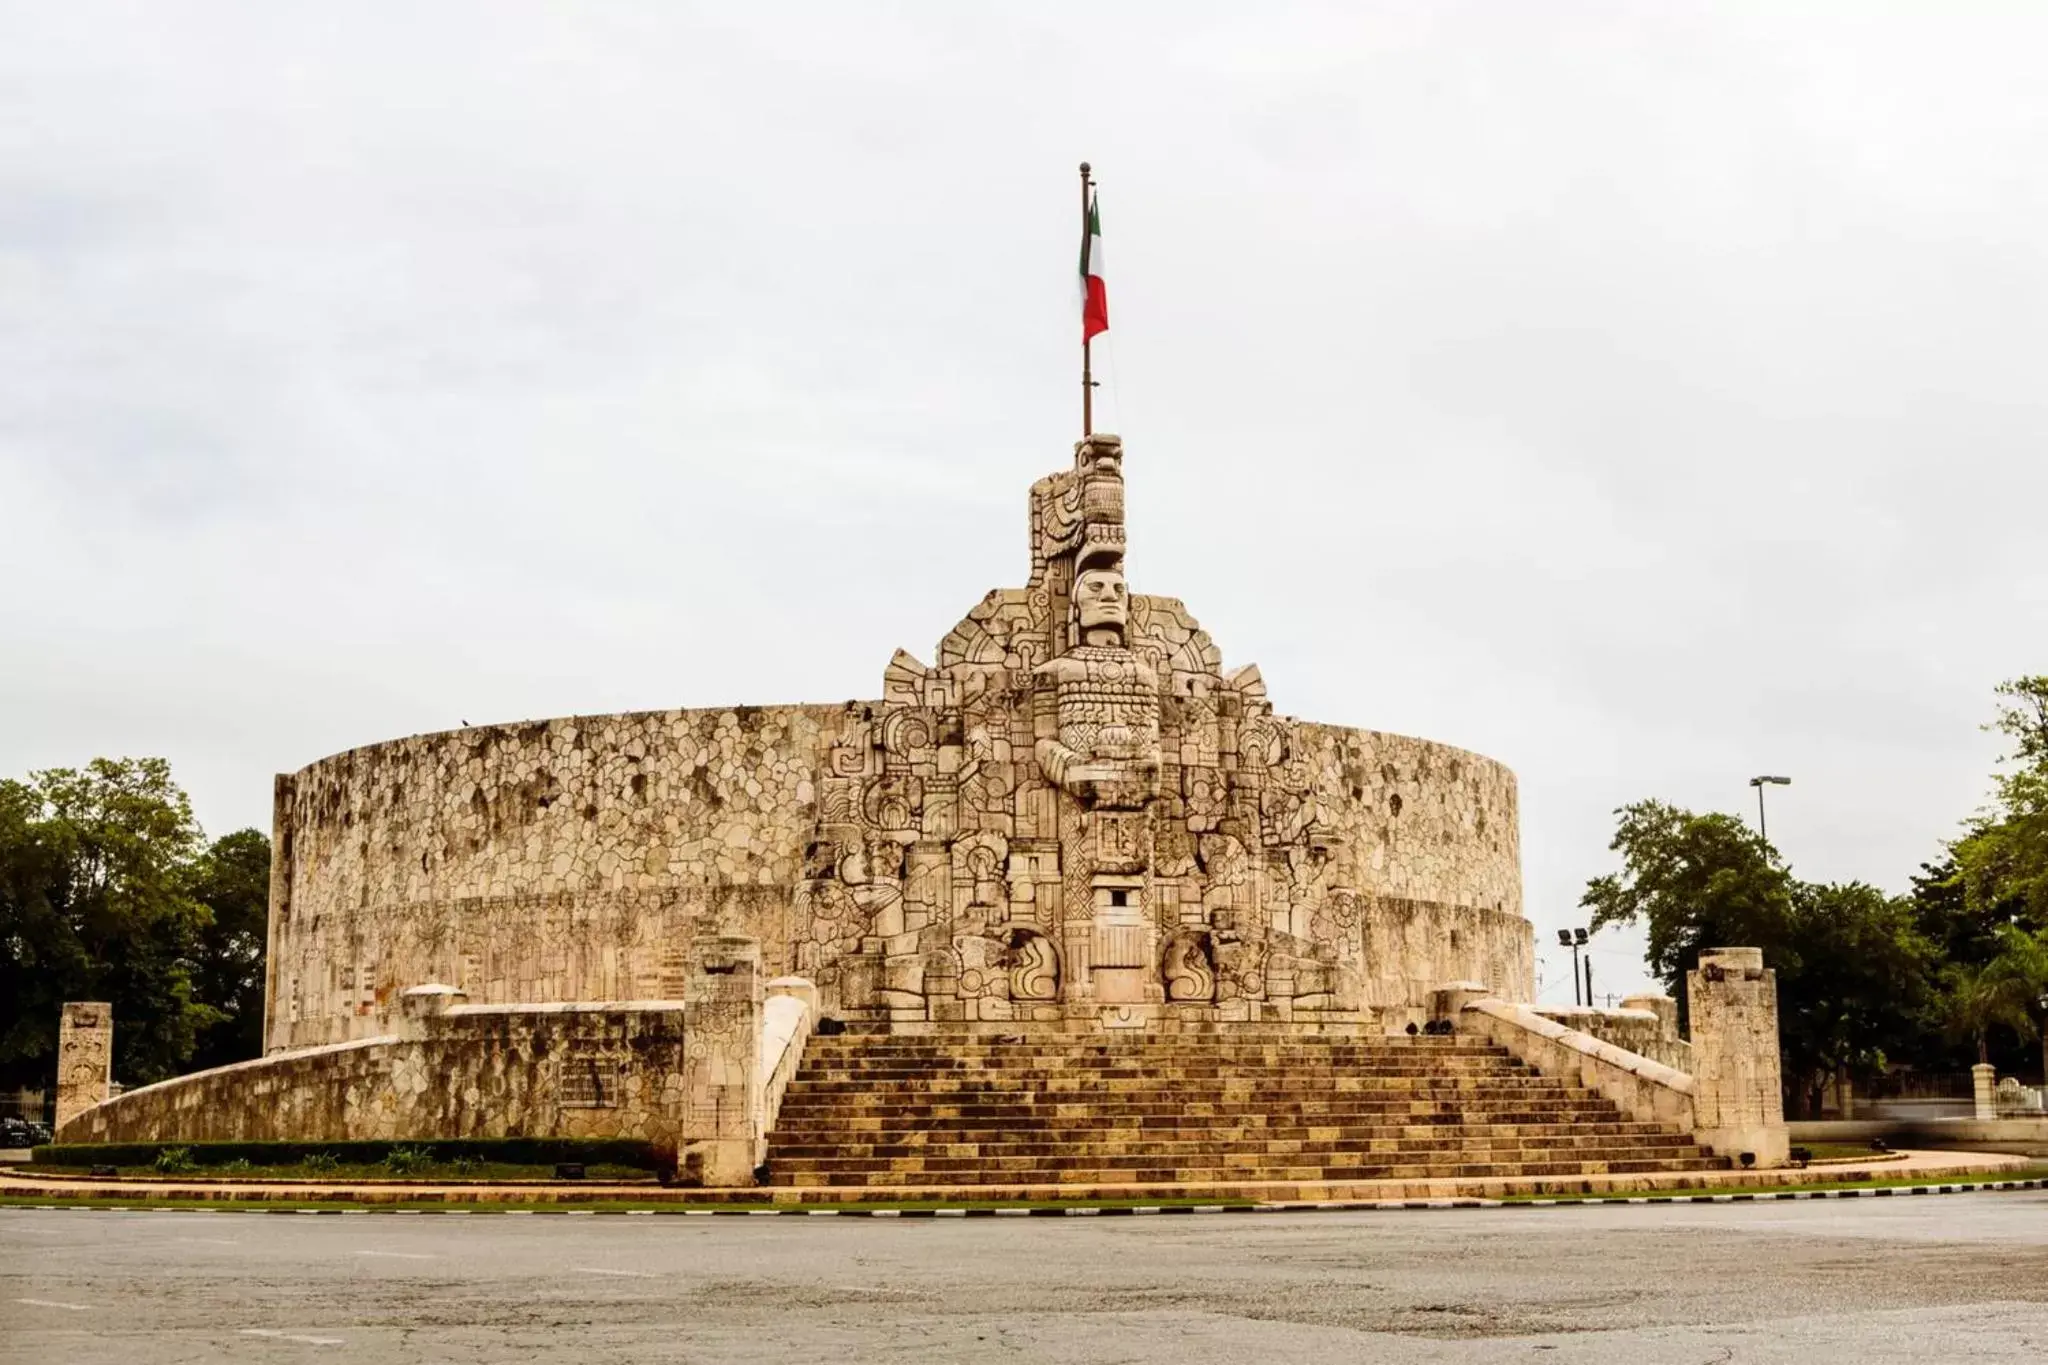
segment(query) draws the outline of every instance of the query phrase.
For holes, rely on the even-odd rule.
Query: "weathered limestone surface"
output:
[[[105,1101],[110,1094],[113,1047],[112,1005],[105,1002],[68,1002],[63,1005],[59,1028],[58,1068],[55,1121],[60,1128],[69,1118]]]
[[[682,1172],[691,1183],[727,1186],[751,1184],[764,1113],[763,1074],[760,1064],[764,992],[758,943],[740,935],[712,935],[694,944],[693,971],[686,992],[693,1034],[685,1054],[681,1083],[688,1107],[688,1125],[681,1154]]]
[[[1697,969],[1686,975],[1696,1098],[1696,1128],[1701,1142],[1725,1154],[1750,1153],[1758,1167],[1783,1166],[1789,1157],[1789,1140],[1783,1114],[1775,973],[1764,966],[1761,950],[1753,948],[1719,948],[1702,952]]]
[[[238,1063],[132,1090],[59,1123],[58,1140],[65,1142],[471,1138],[534,1136],[639,1138],[671,1146],[681,1141],[689,1121],[683,1084],[686,1006],[679,1002],[611,1002],[591,1005],[491,1006],[455,1005],[407,1016],[399,1032]]]
[[[1527,1006],[1493,998],[1465,1000],[1461,991],[1452,997],[1458,1004],[1457,1025],[1461,1033],[1473,1034],[1502,1047],[1543,1075],[1562,1077],[1603,1096],[1631,1118],[1689,1132],[1696,1128],[1696,1089],[1694,1077],[1554,1019]]]
[[[1574,1029],[1688,1075],[1694,1067],[1691,1045],[1677,1034],[1675,1002],[1664,996],[1632,997],[1619,1009],[1578,1006],[1540,1006],[1534,1012],[1570,1029]]]
[[[342,753],[277,781],[266,1039],[275,1051],[388,1033],[406,987],[448,981],[478,1004],[683,998],[700,937],[735,932],[759,941],[762,971],[816,980],[822,1012],[913,1031],[942,1024],[1355,1021],[1398,1027],[1424,1017],[1435,982],[1475,978],[1509,1001],[1532,994],[1532,943],[1521,913],[1515,781],[1497,762],[1426,741],[1275,716],[1256,666],[1231,668],[1180,601],[1126,591],[1121,443],[1095,436],[1030,493],[1030,580],[989,594],[940,642],[933,665],[897,651],[876,701],[581,717],[425,735]]]

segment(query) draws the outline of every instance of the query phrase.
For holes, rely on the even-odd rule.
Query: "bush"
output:
[[[450,1173],[457,1176],[473,1176],[484,1169],[485,1163],[476,1157],[468,1156],[457,1156],[447,1163]]]
[[[163,1148],[157,1151],[151,1164],[154,1170],[161,1173],[177,1173],[188,1172],[196,1168],[189,1148],[184,1146],[172,1146]],[[121,1164],[115,1161],[107,1164]]]
[[[247,1158],[237,1158],[213,1168],[225,1173],[238,1174],[250,1172],[256,1169]]]
[[[423,1148],[411,1146],[393,1147],[385,1156],[382,1164],[389,1173],[396,1176],[409,1176],[418,1174],[434,1163],[432,1155]]]
[[[331,1172],[339,1168],[340,1160],[334,1153],[327,1151],[310,1152],[302,1157],[298,1164],[305,1172],[317,1174]]]

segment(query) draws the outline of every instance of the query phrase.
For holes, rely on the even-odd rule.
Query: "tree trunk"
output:
[[[1988,1042],[1988,1030],[1980,1028],[1977,1032],[1978,1058],[1979,1064],[1990,1065]]]

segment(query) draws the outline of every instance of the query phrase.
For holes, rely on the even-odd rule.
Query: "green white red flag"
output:
[[[1109,325],[1104,270],[1104,263],[1098,198],[1090,197],[1080,260],[1080,272],[1083,302],[1082,313],[1084,344],[1095,335],[1108,329]]]

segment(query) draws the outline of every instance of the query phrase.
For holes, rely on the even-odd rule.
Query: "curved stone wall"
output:
[[[349,750],[277,780],[267,1045],[277,1051],[384,1034],[402,989],[433,980],[460,986],[476,1004],[681,999],[691,939],[720,927],[759,938],[765,971],[794,972],[799,946],[821,939],[799,910],[832,752],[882,712],[882,702],[634,713],[460,729]],[[1364,1003],[1391,1013],[1395,1026],[1444,980],[1481,979],[1512,1000],[1532,994],[1530,929],[1521,914],[1514,777],[1493,760],[1427,741],[1363,730],[1295,724],[1317,818],[1344,842],[1357,877],[1356,924],[1314,924],[1318,909],[1280,903],[1261,866],[1251,878],[1265,922],[1301,938],[1357,934],[1364,965]]]

